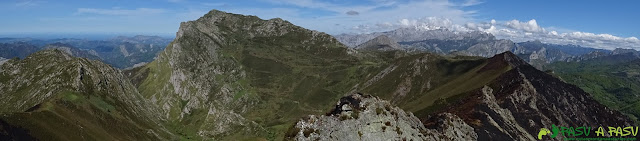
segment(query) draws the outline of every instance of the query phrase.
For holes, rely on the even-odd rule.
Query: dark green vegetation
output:
[[[630,53],[622,54],[607,56],[579,62],[559,62],[549,65],[551,70],[553,70],[555,74],[567,82],[578,86],[585,91],[593,95],[594,98],[604,105],[631,115],[637,120],[640,115],[640,61],[637,57]]]

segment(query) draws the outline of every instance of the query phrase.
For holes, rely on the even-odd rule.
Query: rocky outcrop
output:
[[[382,141],[385,140],[476,140],[477,136],[472,127],[468,125],[456,116],[448,113],[440,114],[431,118],[431,120],[436,123],[426,128],[411,112],[406,112],[388,102],[372,96],[357,94],[353,94],[342,98],[335,104],[335,108],[326,115],[311,115],[298,121],[290,130],[287,139],[292,140],[378,140]]]

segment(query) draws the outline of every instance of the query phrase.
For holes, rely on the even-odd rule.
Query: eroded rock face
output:
[[[554,77],[542,72],[527,64],[510,53],[504,53],[490,59],[490,63],[497,64],[503,62],[513,68],[483,87],[472,92],[464,98],[448,105],[440,112],[452,113],[460,117],[467,123],[473,127],[478,136],[478,140],[536,140],[536,135],[541,128],[550,128],[554,125],[567,127],[590,126],[594,127],[603,126],[618,126],[625,127],[634,124],[631,120],[617,111],[612,110],[595,101],[590,95],[573,85],[567,84]],[[554,138],[560,139],[564,137]]]
[[[299,121],[295,125],[289,132],[287,139],[296,140],[476,140],[477,136],[472,127],[468,125],[455,115],[445,113],[432,117],[435,124],[427,128],[423,125],[419,119],[412,114],[392,105],[387,101],[369,95],[354,94],[341,98],[337,103],[335,109],[326,115],[311,115]]]

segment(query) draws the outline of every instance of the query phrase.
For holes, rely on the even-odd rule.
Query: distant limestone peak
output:
[[[365,50],[375,50],[384,51],[397,50],[401,50],[401,48],[399,44],[394,40],[385,35],[381,35],[364,43],[357,46],[356,49]]]
[[[99,60],[100,58],[97,53],[93,52],[93,53],[87,50],[85,50],[79,49],[71,45],[63,43],[57,42],[56,43],[48,44],[43,47],[44,49],[53,50],[59,50],[69,55],[78,57],[91,59],[95,60]]]
[[[639,53],[639,52],[633,49],[625,49],[621,48],[617,48],[613,50],[611,54],[613,55],[622,54],[631,53],[637,56]]]

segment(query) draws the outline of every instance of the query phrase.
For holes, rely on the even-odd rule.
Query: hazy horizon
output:
[[[102,40],[114,38],[120,36],[132,37],[135,36],[139,35],[148,36],[157,36],[165,38],[175,38],[175,33],[128,33],[122,32],[124,33],[12,33],[14,34],[8,33],[10,34],[2,33],[0,34],[0,38],[23,38],[46,39],[57,39],[66,38],[83,39],[98,40]]]
[[[630,18],[633,13],[640,13],[640,9],[635,8],[640,2],[636,1],[518,1],[500,0],[496,1],[474,0],[367,0],[345,1],[311,0],[265,0],[257,1],[235,0],[224,0],[215,2],[200,0],[161,0],[125,2],[115,1],[89,1],[67,0],[60,1],[40,0],[9,0],[0,2],[0,12],[12,14],[0,15],[4,19],[11,19],[0,23],[0,35],[26,35],[35,33],[43,35],[75,33],[106,34],[112,33],[132,35],[127,33],[146,35],[173,36],[178,29],[181,22],[195,20],[213,9],[245,15],[255,15],[264,19],[281,18],[302,27],[335,35],[343,33],[366,33],[386,31],[404,27],[412,27],[425,29],[444,28],[456,31],[478,31],[490,33],[501,39],[508,39],[517,42],[539,40],[546,43],[561,44],[573,44],[603,49],[625,48],[640,49],[640,27],[640,19]]]

